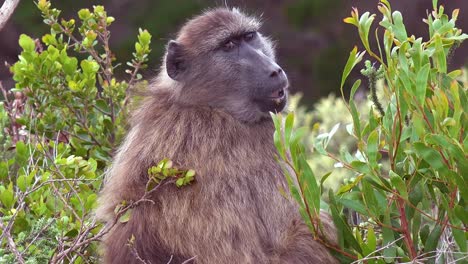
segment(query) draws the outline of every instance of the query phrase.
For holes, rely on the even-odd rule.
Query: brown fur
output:
[[[180,263],[195,256],[194,263],[337,263],[326,248],[314,240],[300,217],[296,203],[287,199],[280,194],[279,188],[288,189],[280,167],[275,160],[276,151],[272,139],[274,128],[270,118],[264,118],[255,122],[241,122],[223,109],[203,104],[189,104],[181,98],[180,85],[167,77],[163,68],[161,74],[151,86],[150,93],[131,118],[131,129],[108,171],[97,214],[102,220],[111,221],[114,217],[114,209],[122,200],[135,201],[141,198],[144,193],[148,168],[164,158],[170,158],[178,168],[191,168],[197,172],[195,184],[178,188],[173,185],[166,185],[155,191],[151,198],[154,203],[146,202],[134,208],[130,220],[123,224],[117,224],[105,238],[105,263],[140,263],[136,256],[149,263]],[[220,28],[222,34],[225,20],[242,21],[248,26],[258,26],[257,22],[242,15],[228,16],[232,11],[218,9],[218,17],[215,10],[210,12],[202,26]],[[189,22],[177,39],[185,45],[191,42],[195,47],[197,37],[204,34]],[[126,244],[133,234],[135,238],[133,249]],[[211,88],[208,82],[204,89]],[[335,230],[329,226],[332,235]],[[200,46],[207,48],[209,43]]]

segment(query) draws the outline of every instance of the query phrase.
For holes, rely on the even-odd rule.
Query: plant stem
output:
[[[405,244],[410,254],[411,261],[417,257],[417,253],[412,240],[411,235],[409,228],[409,224],[407,218],[406,219],[405,205],[405,201],[400,196],[398,199],[397,197],[398,205],[398,209],[400,214],[401,228],[401,232],[403,233],[404,239]]]

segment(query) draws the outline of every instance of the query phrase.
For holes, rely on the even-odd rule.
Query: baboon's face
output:
[[[237,23],[244,23],[247,18],[238,12],[224,10],[220,12],[223,19],[218,18],[207,22],[206,30],[198,31],[191,36],[182,35],[180,41],[171,41],[168,46],[168,51],[166,59],[166,67],[168,75],[173,79],[186,85],[182,85],[181,96],[191,103],[196,104],[205,104],[224,109],[243,121],[254,122],[269,115],[269,112],[281,112],[286,105],[288,89],[288,79],[284,71],[275,61],[274,54],[269,40],[262,36],[255,27],[235,25]]]

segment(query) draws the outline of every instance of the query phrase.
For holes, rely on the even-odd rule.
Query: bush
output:
[[[348,132],[344,129],[339,129],[342,125],[351,123],[353,118],[349,115],[345,102],[341,99],[332,94],[319,100],[314,106],[312,111],[308,111],[304,106],[299,105],[299,101],[301,97],[300,93],[289,97],[288,111],[293,111],[295,116],[294,128],[303,129],[307,130],[305,137],[301,140],[305,145],[305,149],[308,163],[316,175],[324,175],[328,173],[333,169],[333,173],[329,175],[326,182],[324,182],[324,194],[327,190],[332,189],[336,191],[342,183],[352,177],[354,174],[348,170],[339,167],[333,168],[337,161],[333,158],[343,152],[353,152],[356,148],[356,142],[355,138],[349,136]],[[311,155],[314,151],[313,145],[318,136],[322,137],[330,131],[333,135],[334,140],[329,142],[328,147],[328,155]],[[359,112],[368,112],[370,108],[369,102],[363,98],[355,101]],[[365,118],[366,114],[362,116]]]
[[[110,26],[115,19],[107,15],[102,6],[94,6],[93,10],[83,9],[78,12],[79,21],[59,19],[60,11],[51,7],[50,1],[40,0],[36,4],[42,13],[45,23],[51,27],[50,34],[43,35],[42,42],[21,34],[19,41],[22,51],[17,62],[10,68],[17,86],[9,92],[1,87],[4,94],[4,101],[0,103],[0,129],[6,133],[0,135],[0,230],[0,263],[31,263],[98,262],[97,242],[110,227],[103,227],[95,218],[92,213],[101,184],[104,170],[111,158],[112,151],[118,144],[125,130],[125,122],[129,107],[128,91],[141,80],[139,72],[146,64],[151,36],[146,30],[140,30],[133,55],[134,59],[127,63],[128,81],[119,81],[115,78],[116,58],[109,48]]]
[[[360,16],[356,8],[344,21],[357,27],[365,52],[358,52],[356,46],[351,52],[342,77],[341,89],[351,71],[362,59],[366,52],[374,62],[366,61],[362,72],[368,79],[371,90],[371,99],[374,106],[366,118],[358,112],[354,96],[361,83],[358,79],[352,87],[349,100],[344,100],[353,121],[346,128],[356,142],[357,150],[353,153],[342,151],[339,156],[334,156],[327,148],[335,131],[317,136],[313,142],[314,152],[335,159],[336,166],[343,167],[355,175],[351,182],[342,186],[336,194],[332,190],[328,194],[329,205],[320,200],[324,182],[330,174],[324,174],[318,183],[307,161],[306,148],[300,140],[307,130],[294,128],[294,114],[274,117],[276,129],[275,143],[289,179],[291,193],[300,206],[301,214],[308,224],[315,237],[334,250],[343,262],[374,263],[389,263],[414,261],[428,263],[466,263],[467,254],[468,218],[468,173],[467,158],[468,140],[466,128],[468,121],[468,98],[466,81],[460,81],[462,70],[448,71],[447,60],[453,52],[468,36],[455,27],[458,10],[453,11],[451,18],[444,13],[444,8],[433,1],[434,9],[424,21],[428,24],[429,40],[408,35],[400,12],[391,10],[388,0],[381,0],[378,7],[383,16],[379,24],[380,32],[376,28],[377,47],[370,47],[368,36],[375,17],[367,12]],[[329,209],[338,230],[339,244],[334,246],[321,236],[320,209]],[[381,94],[388,96],[383,101],[376,94],[376,83],[380,78],[384,81]],[[383,44],[379,38],[383,30]]]

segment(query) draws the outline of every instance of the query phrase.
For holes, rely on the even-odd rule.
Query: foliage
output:
[[[367,40],[375,16],[367,12],[359,16],[357,8],[344,21],[357,27],[365,52],[359,52],[354,47],[345,66],[341,83],[342,94],[353,122],[346,129],[356,141],[357,149],[354,153],[343,151],[336,158],[326,148],[332,140],[333,131],[317,136],[313,146],[316,153],[335,158],[336,164],[355,174],[354,180],[341,187],[337,193],[329,192],[329,208],[338,231],[339,245],[333,245],[321,239],[319,210],[327,207],[320,199],[322,184],[330,174],[325,174],[318,183],[306,159],[305,148],[300,139],[305,133],[303,129],[293,129],[294,115],[274,117],[276,126],[275,143],[289,179],[291,193],[300,206],[303,217],[309,223],[314,236],[334,250],[343,262],[368,263],[422,262],[427,263],[466,263],[468,228],[468,168],[466,164],[468,144],[466,125],[468,121],[468,98],[466,81],[460,81],[462,70],[448,72],[446,59],[468,36],[455,27],[459,10],[453,10],[451,18],[444,13],[444,8],[433,1],[434,9],[424,21],[429,27],[429,40],[408,35],[400,12],[391,10],[388,0],[381,0],[378,7],[383,16],[375,33],[377,40],[377,53]],[[366,118],[358,112],[354,96],[362,81],[358,80],[352,85],[350,100],[344,99],[344,84],[351,71],[362,59],[366,51],[380,66],[376,69],[371,62],[366,62],[362,73],[368,78],[371,88],[371,96],[374,106]],[[377,79],[383,79],[384,100],[380,100],[376,90]],[[379,40],[379,27],[383,32],[383,44]]]
[[[324,194],[329,189],[337,190],[340,184],[354,176],[353,173],[337,165],[335,159],[329,156],[337,156],[342,152],[351,152],[355,150],[356,146],[356,139],[349,136],[349,133],[344,129],[338,129],[341,127],[352,122],[352,117],[348,113],[348,109],[344,101],[332,94],[319,100],[314,106],[312,111],[307,110],[305,106],[299,105],[299,101],[301,97],[300,93],[289,97],[288,110],[294,112],[295,118],[294,127],[308,130],[301,141],[305,144],[305,152],[308,163],[316,176],[324,175],[330,172],[333,166],[333,172],[324,183]],[[319,135],[323,136],[330,131],[332,131],[334,140],[329,142],[328,147],[328,155],[312,155],[314,151],[313,145]],[[359,112],[369,111],[370,103],[364,98],[355,101]],[[363,114],[363,118],[366,118],[367,114]]]
[[[177,187],[181,187],[189,184],[194,181],[195,171],[191,169],[187,170],[181,170],[173,167],[173,162],[167,159],[163,159],[163,160],[159,162],[156,166],[153,166],[148,169],[149,180],[147,184],[146,190],[148,191],[154,189],[154,185],[155,186],[168,179],[173,178]]]
[[[124,132],[129,106],[128,92],[141,78],[139,71],[146,66],[151,36],[146,30],[140,30],[133,55],[133,60],[127,63],[128,81],[117,81],[113,71],[121,64],[116,64],[116,59],[109,46],[110,33],[107,27],[115,20],[100,6],[94,6],[93,10],[83,9],[78,12],[79,21],[59,19],[60,11],[51,7],[50,1],[38,0],[37,6],[41,12],[45,23],[50,26],[50,33],[43,36],[41,41],[22,34],[19,41],[22,51],[17,62],[10,68],[17,86],[9,92],[1,87],[5,98],[0,107],[0,129],[5,132],[0,135],[0,227],[2,231],[0,237],[0,263],[31,263],[98,262],[97,242],[111,226],[104,227],[97,221],[92,213],[101,184],[103,171],[111,158],[112,151],[118,144]]]

